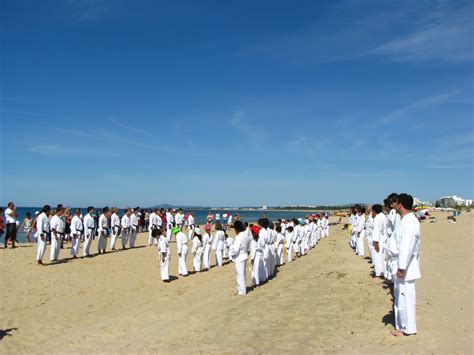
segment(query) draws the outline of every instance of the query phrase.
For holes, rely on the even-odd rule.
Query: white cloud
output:
[[[249,138],[257,140],[261,140],[265,138],[265,133],[263,129],[257,126],[250,123],[246,118],[246,114],[241,111],[237,111],[233,113],[233,114],[230,122],[231,126],[239,130],[244,135]]]
[[[397,120],[402,119],[408,115],[419,110],[429,107],[445,103],[451,98],[458,94],[458,91],[451,91],[445,93],[421,99],[400,108],[380,117],[375,123],[382,124],[387,124]]]
[[[424,16],[424,21],[420,22],[416,29],[408,34],[391,39],[368,52],[371,54],[388,57],[393,60],[400,61],[409,61],[413,62],[426,61],[461,62],[474,59],[473,44],[472,6],[469,4],[455,9],[444,6],[439,6],[429,13]]]

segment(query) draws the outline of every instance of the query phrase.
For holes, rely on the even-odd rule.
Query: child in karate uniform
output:
[[[154,240],[157,240],[159,259],[160,257],[160,275],[163,282],[169,282],[169,270],[170,256],[171,254],[168,240],[165,235],[163,235],[160,229],[152,229],[152,236]]]
[[[204,249],[203,242],[200,229],[196,227],[194,230],[192,242],[192,252],[194,257],[193,260],[193,265],[194,269],[196,272],[200,272],[202,263]]]

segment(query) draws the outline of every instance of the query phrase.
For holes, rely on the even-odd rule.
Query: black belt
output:
[[[89,230],[94,230],[94,227],[88,227]]]
[[[138,225],[133,225],[133,227],[138,227]]]

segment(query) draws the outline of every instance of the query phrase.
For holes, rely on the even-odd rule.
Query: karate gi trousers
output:
[[[261,253],[256,253],[252,269],[252,284],[255,285],[260,285],[261,282],[265,282],[266,280],[266,276],[265,269],[263,263],[263,257]]]
[[[236,272],[237,292],[238,295],[245,295],[246,293],[246,267],[248,258],[243,261],[234,261],[235,268]]]
[[[92,235],[88,236],[86,236],[84,237],[83,250],[83,256],[89,256],[90,254],[90,248],[92,239]]]
[[[279,244],[277,249],[276,252],[276,265],[280,266],[281,265],[284,263],[283,258],[283,245],[281,244]]]
[[[360,256],[364,256],[365,254],[365,248],[364,243],[365,231],[362,231],[357,238],[356,249],[357,254]]]
[[[137,236],[137,229],[132,228],[131,233],[130,231],[129,242],[129,247],[131,248],[135,248],[135,244]]]
[[[218,267],[222,267],[223,259],[223,250],[219,249],[217,249],[215,250],[216,264]]]
[[[98,251],[105,250],[107,245],[107,236],[104,232],[100,232],[100,234],[98,238]]]
[[[210,256],[211,248],[210,246],[206,246],[204,249],[203,256],[203,269],[209,270],[210,268]]]
[[[196,252],[193,259],[193,265],[194,269],[196,272],[200,272],[201,271],[202,259],[202,251],[200,252]]]
[[[374,271],[376,276],[383,276],[384,274],[384,264],[385,266],[384,257],[384,252],[383,248],[379,242],[379,252],[377,252],[374,247],[373,250],[373,259]]]
[[[416,297],[415,280],[411,281],[407,281],[400,279],[393,275],[394,281],[394,292],[395,300],[394,304],[395,318],[395,328],[406,334],[417,334],[416,321]]]
[[[79,251],[80,241],[80,234],[74,234],[72,235],[71,246],[71,255],[76,257]]]
[[[115,249],[116,240],[118,236],[118,230],[117,228],[116,230],[115,227],[112,231],[112,233],[110,243],[110,249],[113,250]],[[114,229],[115,229],[115,232],[114,230]]]
[[[59,236],[57,237],[58,239],[52,235],[51,236],[50,256],[50,261],[53,261],[58,260],[60,251],[61,243],[61,239],[63,239]]]
[[[179,265],[178,263],[179,274],[184,276],[189,274],[188,273],[186,263],[186,258],[188,250],[188,247],[185,245],[183,245],[182,248],[181,256],[179,256]]]
[[[294,249],[290,246],[291,247],[287,248],[287,262],[291,262],[292,260],[292,254],[293,250],[291,249]]]
[[[46,250],[46,236],[43,237],[43,240],[38,234],[37,241],[38,246],[37,249],[37,256],[36,260],[38,261],[42,261],[43,258]]]
[[[121,237],[121,241],[122,247],[126,247],[129,239],[130,232],[128,232],[124,230],[122,230]]]
[[[166,253],[164,259],[164,261],[162,255],[160,255],[160,275],[162,280],[165,281],[169,280],[169,271],[170,257],[170,253]]]

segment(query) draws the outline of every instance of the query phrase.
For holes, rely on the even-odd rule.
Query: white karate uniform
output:
[[[188,246],[187,245],[188,239],[186,235],[182,232],[181,231],[176,234],[177,251],[179,259],[178,267],[179,271],[179,274],[184,276],[188,275],[188,273],[186,263],[186,258],[188,250]]]
[[[88,213],[84,218],[83,224],[84,226],[84,237],[83,252],[83,256],[89,256],[90,254],[90,247],[95,231],[95,222],[93,217]]]
[[[192,242],[192,252],[194,257],[193,258],[193,265],[194,269],[196,272],[200,272],[202,263],[203,255],[204,250],[203,241],[196,236],[194,236]]]
[[[209,270],[210,268],[210,256],[212,241],[213,238],[212,234],[206,232],[203,236],[202,240],[204,249],[203,254],[203,269]]]
[[[287,252],[287,262],[291,262],[292,261],[293,245],[293,238],[294,240],[293,232],[286,232],[285,239],[285,245]]]
[[[138,217],[134,212],[130,217],[131,226],[129,240],[129,247],[134,249],[137,236],[138,228]]]
[[[99,234],[98,241],[98,251],[105,250],[107,245],[107,238],[109,234],[108,218],[107,218],[105,214],[103,214],[99,217],[98,226],[98,230]]]
[[[283,264],[284,263],[283,258],[283,251],[285,238],[283,234],[281,233],[277,233],[276,242],[275,241],[276,254],[275,261],[277,266],[279,266]]]
[[[124,215],[121,219],[121,228],[122,226],[121,234],[121,238],[122,246],[124,249],[127,245],[129,239],[131,228],[131,218],[126,215]]]
[[[37,233],[36,233],[38,237],[37,240],[38,243],[37,256],[36,260],[41,262],[43,258],[45,253],[46,247],[46,240],[47,236],[50,232],[50,223],[47,214],[43,212],[38,216],[36,224],[37,229]]]
[[[392,272],[394,283],[394,295],[395,323],[396,329],[408,334],[414,334],[417,332],[416,323],[416,292],[415,288],[416,280],[421,278],[421,274],[419,265],[420,237],[420,225],[418,220],[414,214],[410,212],[401,219],[394,232],[394,237],[395,243],[390,243],[390,254],[396,261],[397,269],[405,270],[405,276],[402,280],[396,276],[396,270]]]
[[[385,256],[385,251],[386,227],[386,216],[382,213],[377,214],[373,222],[372,238],[372,242],[378,242],[379,246],[379,253],[374,248],[373,253],[373,260],[375,272],[376,277],[383,276],[385,272],[385,261],[384,254]]]
[[[60,248],[61,246],[62,237],[64,233],[64,227],[65,229],[64,221],[57,215],[53,215],[50,222],[51,234],[51,238],[50,257],[50,261],[55,261],[59,259]]]
[[[322,220],[324,221],[323,226],[324,224],[324,238],[328,237],[329,235],[329,219],[330,218],[326,217]]]
[[[169,212],[166,212],[167,231],[167,236],[168,242],[171,242],[172,234],[172,230],[174,223],[174,219],[173,215]]]
[[[264,245],[263,252],[263,262],[265,270],[265,280],[267,280],[270,276],[269,264],[270,252],[269,241],[270,237],[268,232],[265,228],[261,228],[259,234],[259,240],[261,239]]]
[[[235,239],[230,249],[230,255],[234,263],[236,272],[237,292],[238,295],[246,295],[246,264],[247,264],[250,241],[247,232],[243,231],[238,234]]]
[[[155,212],[152,212],[149,216],[149,228],[148,232],[149,236],[148,241],[148,245],[150,246],[153,244],[157,245],[158,242],[157,239],[152,237],[152,231],[157,228],[156,220],[156,216]]]
[[[179,213],[176,213],[174,218],[175,220],[176,225],[181,228],[183,224],[184,217],[181,213],[177,212]]]
[[[83,223],[81,219],[77,216],[75,214],[72,218],[71,223],[71,233],[72,237],[71,246],[71,255],[76,257],[79,251],[81,237],[84,230]]]
[[[366,221],[366,236],[368,244],[369,254],[372,261],[373,261],[374,257],[374,252],[372,239],[373,237],[373,226],[374,218],[373,218],[371,213],[370,213]]]
[[[256,242],[255,249],[255,253],[253,256],[254,261],[252,271],[252,281],[253,285],[259,285],[267,280],[267,274],[264,263],[263,259],[263,255],[265,247],[265,242],[260,236]]]
[[[189,215],[188,218],[188,236],[189,240],[193,240],[192,239],[194,235],[195,223],[194,217],[191,215]]]
[[[212,248],[215,252],[216,262],[217,267],[222,267],[223,253],[225,246],[225,234],[223,231],[219,230],[215,232],[214,239],[212,246]]]
[[[270,253],[269,262],[269,274],[272,278],[274,276],[276,267],[276,250],[275,245],[277,237],[277,234],[275,230],[270,228],[266,230],[268,230],[269,240]]]
[[[120,233],[120,231],[121,225],[119,216],[114,212],[111,217],[112,237],[111,235],[110,249],[113,250],[115,249],[116,240]]]
[[[359,217],[357,220],[356,232],[357,234],[356,251],[359,256],[364,256],[365,254],[365,247],[364,243],[365,233],[365,223],[366,225],[365,216],[363,215],[359,215]]]
[[[170,258],[171,254],[167,237],[161,234],[158,240],[158,249],[160,260],[160,275],[162,280],[165,281],[169,280],[169,270]]]

